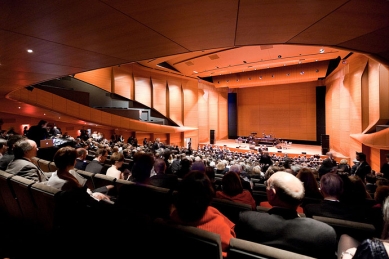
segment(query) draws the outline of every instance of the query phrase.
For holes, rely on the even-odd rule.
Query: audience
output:
[[[290,173],[280,171],[273,174],[268,180],[266,190],[269,202],[273,207],[267,213],[252,211],[245,211],[240,213],[239,220],[235,229],[237,237],[247,240],[310,256],[317,258],[334,258],[336,247],[336,234],[334,229],[330,226],[326,224],[312,219],[299,216],[296,210],[304,197],[304,188],[300,180]]]
[[[308,204],[316,201],[311,200],[313,199],[322,200],[323,196],[320,191],[318,183],[311,169],[307,168],[304,168],[300,169],[296,176],[303,184],[305,192],[305,194],[303,202],[300,207],[303,207]]]
[[[211,182],[204,172],[194,171],[187,174],[182,180],[179,186],[171,215],[171,220],[175,223],[193,226],[205,230],[219,234],[221,238],[223,256],[226,257],[230,239],[235,236],[234,228],[234,224],[226,217],[215,208],[210,205],[214,195],[214,191]]]
[[[354,174],[360,177],[365,183],[366,181],[366,175],[370,174],[372,170],[369,164],[367,163],[365,154],[360,152],[356,152],[356,158],[359,163]]]
[[[171,189],[176,189],[178,184],[178,179],[177,175],[173,174],[166,174],[166,164],[164,160],[160,158],[156,158],[153,167],[154,167],[154,171],[156,174],[151,177],[150,178],[148,182],[149,184],[160,187]]]
[[[124,175],[122,171],[120,169],[122,166],[124,162],[124,156],[122,153],[118,152],[114,152],[110,157],[110,160],[112,164],[110,168],[107,169],[106,175],[113,177],[117,179],[124,179]]]
[[[87,160],[86,162],[86,158],[88,154],[88,153],[87,149],[83,148],[77,148],[76,150],[78,155],[76,161],[75,168],[81,170],[85,170],[85,169],[88,164]]]
[[[223,176],[222,181],[222,190],[216,192],[216,198],[220,198],[225,199],[232,201],[243,203],[250,205],[252,208],[252,210],[256,210],[256,202],[253,197],[251,193],[247,190],[244,190],[242,184],[242,180],[236,172],[230,171]]]
[[[152,153],[136,153],[133,158],[133,164],[131,172],[131,175],[129,179],[130,181],[142,184],[147,184],[149,183],[150,175],[152,169],[154,165],[154,157]]]
[[[8,148],[7,151],[0,159],[0,170],[6,170],[6,169],[8,165],[14,158],[14,146],[17,141],[25,137],[21,135],[13,135],[8,138],[6,146],[7,144]]]

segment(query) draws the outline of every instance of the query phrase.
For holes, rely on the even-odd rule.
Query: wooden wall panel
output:
[[[135,91],[135,100],[149,107],[151,107],[151,94],[152,94],[150,78],[140,77],[139,77],[136,75],[134,75],[134,79],[135,87],[134,85]]]
[[[169,102],[168,106],[169,110],[169,118],[173,120],[176,123],[181,126],[183,125],[183,121],[182,117],[183,115],[182,108],[183,110],[182,103],[182,95],[181,81],[179,80],[169,79],[168,83],[169,95]]]
[[[153,100],[152,108],[153,108],[165,116],[169,116],[168,115],[167,107],[168,109],[167,100],[167,91],[166,80],[163,80],[152,78],[152,82],[153,96],[152,100]]]
[[[388,67],[384,66],[385,65],[380,64],[379,69],[379,90],[380,110],[381,118],[385,119],[389,119],[389,71]]]
[[[382,116],[380,112],[380,106],[381,104],[379,87],[380,81],[379,72],[380,74],[379,67],[379,63],[375,61],[371,60],[369,60],[367,68],[368,70],[368,105],[367,109],[369,116],[369,121],[368,119],[369,124],[368,128],[375,127],[376,123],[380,120],[381,116]]]
[[[135,132],[135,137],[136,137],[138,141],[138,145],[143,145],[143,141],[145,137],[149,142],[151,139],[151,133],[141,132]]]
[[[210,133],[209,118],[208,98],[205,98],[204,95],[205,92],[204,89],[198,89],[198,111],[199,115],[198,122],[198,134],[199,142],[201,143],[205,142],[209,142]]]
[[[113,67],[113,89],[114,93],[115,93],[126,98],[133,100],[134,98],[133,94],[134,86],[134,82],[132,74],[132,66],[130,65],[123,65],[119,67]]]
[[[315,92],[316,82],[305,83],[286,85],[251,88],[243,88],[238,90],[238,135],[248,135],[252,132],[270,134],[282,139],[288,139],[316,141],[316,122],[315,105],[316,101],[315,96]]]
[[[109,67],[108,68],[104,68],[86,72],[77,74],[74,77],[78,79],[87,82],[109,92],[111,92],[112,88],[112,69],[113,68]]]
[[[183,122],[184,126],[194,127],[198,128],[198,121],[199,115],[197,99],[198,101],[198,90],[197,83],[192,81],[188,81],[183,84],[183,106],[184,104],[183,110],[184,108],[183,117]]]
[[[66,113],[66,99],[63,98],[56,95],[53,95],[53,103],[55,103],[55,109],[60,112]],[[87,107],[88,109],[89,111],[89,107]],[[88,119],[90,118],[89,116]],[[84,108],[83,110],[85,110]]]
[[[111,126],[116,127],[121,127],[121,120],[123,120],[123,117],[116,115],[112,114],[111,117]]]
[[[228,91],[224,90],[218,90],[218,108],[217,106],[218,114],[218,119],[219,139],[228,139]]]
[[[45,91],[40,90],[38,96],[37,94],[37,103],[38,103],[44,107],[50,109],[54,108],[53,107],[53,94]],[[36,91],[41,89],[34,89],[34,91],[38,92],[39,91]]]
[[[66,100],[66,113],[71,116],[78,118],[79,116],[80,105],[78,103],[68,100]]]
[[[218,106],[219,96],[218,92],[210,90],[207,89],[205,94],[208,96],[208,107],[209,115],[208,122],[210,131],[211,130],[215,130],[215,140],[222,138],[220,133],[219,126],[219,113]]]
[[[183,140],[183,134],[181,133],[171,133],[169,139],[170,137],[170,141],[169,144],[172,145],[176,145],[180,147],[182,146]]]

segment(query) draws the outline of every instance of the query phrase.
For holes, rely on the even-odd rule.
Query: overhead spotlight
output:
[[[304,73],[304,71],[301,71],[300,74],[303,75]]]
[[[290,73],[287,73],[286,76],[290,76]]]
[[[218,84],[220,84],[220,81],[218,81]]]
[[[283,56],[279,55],[278,54],[278,58],[281,58]]]
[[[271,77],[274,78],[274,74],[273,73]]]
[[[262,79],[262,76],[259,76],[259,79]]]
[[[347,61],[346,60],[342,60],[342,64],[347,64]]]
[[[251,80],[251,77],[249,77],[248,80]]]
[[[324,53],[325,51],[322,47],[319,51],[320,53]]]
[[[315,70],[317,74],[319,71],[318,69]]]
[[[237,83],[239,80],[240,79],[236,79]]]
[[[34,90],[34,86],[28,86],[24,88],[27,89],[29,91],[33,91]]]

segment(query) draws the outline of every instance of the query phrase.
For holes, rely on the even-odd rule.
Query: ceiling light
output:
[[[262,79],[262,76],[259,76],[259,79]]]
[[[287,73],[286,76],[290,76],[290,73]]]
[[[343,59],[342,64],[347,64],[347,62],[348,61],[344,60]]]
[[[198,72],[197,71],[193,71],[193,73],[197,74]]]
[[[251,80],[251,77],[249,77],[248,80]]]
[[[279,55],[278,54],[278,58],[281,58],[283,56]]]
[[[320,53],[324,53],[325,51],[323,48],[319,50]]]
[[[300,74],[303,75],[304,73],[304,71],[301,71]]]
[[[32,49],[28,49],[27,52],[29,53],[33,53],[33,50]]]
[[[316,73],[320,72],[318,71],[320,70],[316,69]]]
[[[272,78],[274,78],[274,74],[272,74]]]

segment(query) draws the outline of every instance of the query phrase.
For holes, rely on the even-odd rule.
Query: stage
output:
[[[285,146],[286,148],[281,149],[277,149],[276,146],[268,145],[261,145],[267,147],[270,154],[276,153],[278,155],[284,155],[286,154],[291,157],[299,156],[305,156],[310,157],[314,155],[319,155],[323,159],[327,157],[326,155],[321,153],[321,145],[312,145],[296,144],[292,143],[293,144]],[[234,139],[226,139],[224,140],[217,140],[213,146],[218,146],[223,147],[224,145],[234,152],[246,152],[251,151],[258,152],[250,149],[250,144],[246,143],[239,143]],[[338,162],[344,158],[349,160],[349,158],[335,152],[331,151]],[[201,143],[198,145],[202,146],[211,143],[207,142],[208,143]],[[255,146],[255,148],[257,151],[260,146]]]

